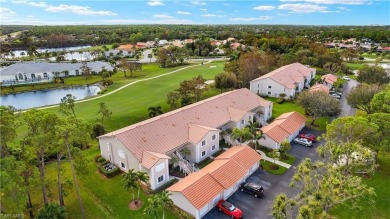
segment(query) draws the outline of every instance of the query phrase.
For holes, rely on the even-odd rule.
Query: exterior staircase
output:
[[[196,171],[192,165],[186,160],[183,157],[177,150],[175,153],[174,151],[174,157],[175,155],[178,160],[179,160],[178,164],[181,170],[183,170],[185,174],[189,175],[190,174]]]

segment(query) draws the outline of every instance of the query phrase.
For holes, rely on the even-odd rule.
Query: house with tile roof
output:
[[[323,84],[317,84],[309,88],[309,91],[312,92],[316,92],[321,91],[327,93],[329,93],[330,88]]]
[[[337,81],[337,76],[332,74],[327,74],[322,76],[321,77],[321,78],[323,82],[323,84],[329,88],[332,88],[333,84]]]
[[[302,91],[305,87],[309,87],[311,80],[315,77],[316,69],[308,67],[299,63],[294,63],[279,68],[260,77],[255,79],[250,82],[250,90],[254,93],[266,96],[277,97],[281,94],[285,94],[285,98],[295,97],[296,94]]]
[[[189,175],[195,171],[194,165],[211,156],[219,150],[219,143],[222,130],[237,128],[243,129],[250,121],[257,121],[263,125],[272,115],[272,102],[264,99],[246,89],[240,89],[221,94],[141,122],[106,134],[98,137],[102,156],[116,165],[122,170],[127,172],[130,169],[147,172],[150,178],[150,185],[153,190],[159,187],[170,180],[168,168],[170,158],[174,157],[179,160],[178,166]],[[189,150],[190,154],[183,154],[182,151],[185,148]]]
[[[199,171],[192,174],[181,180],[167,189],[170,192],[173,203],[180,208],[198,219],[202,217],[214,207],[220,199],[226,199],[232,195],[239,187],[241,183],[245,181],[250,175],[258,169],[261,156],[255,151],[248,146],[233,146],[222,154],[216,157],[214,161]]]
[[[265,138],[258,141],[262,145],[272,149],[279,149],[280,145],[284,140],[288,140],[290,142],[298,135],[301,130],[305,127],[306,117],[297,112],[289,112],[281,115],[275,119],[272,123],[261,128],[261,130],[264,134]]]
[[[136,47],[134,45],[130,44],[124,44],[126,45],[121,45],[117,48],[115,49],[129,52],[131,52],[135,51]]]

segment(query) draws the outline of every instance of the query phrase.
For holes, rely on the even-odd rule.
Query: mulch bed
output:
[[[137,210],[141,208],[143,204],[144,203],[140,200],[138,200],[137,203],[135,201],[131,201],[129,204],[129,206],[128,206],[130,210]]]

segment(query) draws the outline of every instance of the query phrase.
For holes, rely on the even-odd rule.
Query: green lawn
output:
[[[166,94],[178,88],[181,81],[190,79],[198,75],[202,75],[207,79],[213,79],[214,75],[223,71],[223,62],[214,62],[212,63],[193,67],[165,76],[147,81],[143,81],[127,87],[117,92],[99,99],[78,103],[75,106],[76,116],[93,123],[98,117],[98,104],[104,101],[113,113],[111,119],[107,125],[108,130],[112,131],[130,125],[148,118],[148,107],[153,106],[161,105],[165,113],[171,110],[166,103]],[[84,177],[79,177],[79,182],[81,189],[81,193],[85,208],[88,218],[149,218],[143,215],[142,209],[137,211],[130,211],[127,206],[131,198],[131,193],[124,190],[120,175],[110,179],[106,179],[95,171]],[[68,210],[69,218],[80,218],[81,215],[74,189],[72,189],[66,198],[65,203]],[[174,70],[172,69],[159,69],[156,71],[142,72],[142,76],[138,77],[119,81],[109,88],[109,92],[124,85],[129,82],[158,75],[167,72]],[[56,178],[56,167],[54,163],[47,164],[47,179],[51,182],[50,189],[51,197],[55,202],[57,199],[57,187],[54,182]],[[40,187],[36,187],[32,195],[35,210],[39,209],[42,205],[42,197]],[[100,152],[96,140],[92,149],[88,149],[89,158],[93,163],[92,158]],[[205,98],[219,94],[219,89],[210,88],[201,98]],[[19,136],[23,136],[26,131],[26,127],[20,127],[18,130]],[[166,213],[166,218],[177,218],[169,209]],[[65,162],[65,175],[70,176],[69,165]],[[44,110],[58,113],[58,107]],[[140,198],[147,203],[147,197],[143,192]],[[210,68],[211,65],[217,68]],[[161,217],[161,211],[158,216]]]
[[[286,160],[283,155],[282,153],[279,160],[279,161],[292,165],[294,163],[296,159],[295,157],[289,154],[286,154]]]
[[[345,62],[345,65],[352,70],[359,70],[363,67],[364,63],[357,63]]]
[[[362,210],[356,210],[349,209],[343,206],[338,206],[331,210],[330,213],[338,218],[361,219],[359,218],[372,219],[382,219],[389,218],[390,214],[390,210],[389,206],[390,200],[390,189],[389,185],[390,179],[390,153],[380,153],[378,157],[378,161],[380,166],[375,174],[370,178],[364,180],[367,185],[372,187],[375,189],[376,195],[374,198],[375,202],[374,206],[369,206],[365,203],[361,202]]]
[[[271,169],[270,166],[274,164],[273,163],[266,160],[261,160],[260,163],[265,171],[270,173],[272,174],[279,175],[283,175],[288,169],[282,166],[277,166],[280,167],[276,170]]]

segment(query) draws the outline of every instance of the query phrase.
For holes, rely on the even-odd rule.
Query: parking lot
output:
[[[227,200],[243,211],[244,218],[257,219],[265,219],[272,218],[270,211],[273,201],[276,195],[282,192],[286,193],[289,198],[297,194],[297,190],[288,186],[294,173],[294,169],[303,159],[308,158],[315,160],[319,158],[316,149],[323,142],[315,142],[312,147],[306,147],[295,143],[291,143],[292,147],[290,154],[297,158],[294,163],[286,173],[282,175],[276,175],[270,174],[260,169],[253,173],[246,181],[249,182],[254,182],[262,186],[265,190],[263,198],[257,198],[247,193],[242,192],[238,190]],[[207,219],[220,219],[229,218],[229,217],[215,208],[214,208],[202,218]],[[308,133],[317,135],[317,136],[322,134],[315,130],[311,130],[305,127],[300,133]]]

